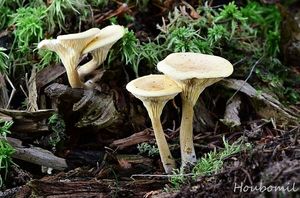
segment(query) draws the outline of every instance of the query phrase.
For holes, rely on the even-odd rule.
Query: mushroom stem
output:
[[[211,78],[204,79],[200,79],[192,78],[194,79],[187,80],[181,83],[181,85],[183,90],[181,94],[182,102],[182,115],[180,131],[180,141],[181,151],[182,163],[182,167],[185,167],[188,163],[193,164],[197,161],[193,141],[193,119],[194,111],[193,107],[194,107],[200,95],[206,87],[207,87],[220,80],[222,78],[209,79]]]
[[[65,63],[70,61],[64,61],[64,63],[68,79],[69,82],[71,87],[74,88],[84,88],[85,86],[81,81],[80,79],[77,71],[72,64],[75,64],[73,63]]]
[[[105,60],[109,51],[109,50],[112,46],[113,45],[109,45],[104,47],[103,48],[97,49],[91,52],[92,58],[93,59],[83,65],[78,68],[79,77],[82,79],[87,75],[89,74],[98,68],[98,66],[102,64]]]
[[[193,109],[193,105],[189,102],[183,99],[182,104],[182,116],[180,130],[180,143],[181,153],[182,163],[182,167],[184,167],[189,163],[195,163],[196,161],[196,156],[194,147],[193,142],[193,116],[194,112]]]
[[[148,112],[149,116],[150,117],[156,140],[160,155],[163,166],[166,173],[172,173],[172,171],[175,167],[175,161],[173,158],[168,146],[161,123],[160,118],[162,112],[163,106],[164,108],[165,103],[158,102],[154,100],[155,101],[145,101],[143,102]]]

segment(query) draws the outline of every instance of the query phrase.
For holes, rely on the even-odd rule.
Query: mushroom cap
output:
[[[69,40],[80,39],[84,39],[95,36],[97,34],[101,31],[100,30],[99,28],[92,28],[88,30],[83,32],[70,34],[65,35],[61,35],[57,36],[57,39],[60,40]]]
[[[226,77],[233,73],[233,67],[231,63],[227,60],[221,57],[212,55],[208,55],[199,53],[186,52],[184,53],[173,53],[169,55],[163,60],[159,62],[157,66],[158,70],[171,77],[177,80],[185,80],[195,78],[203,79],[208,78],[217,78]]]
[[[111,25],[101,29],[95,37],[93,41],[88,44],[83,51],[83,54],[90,52],[98,48],[108,45],[112,45],[121,38],[122,38],[125,32],[125,30],[123,26],[117,25]]]
[[[39,42],[37,47],[39,48],[37,49],[46,49],[52,42],[53,44],[53,41],[48,39],[44,39],[46,40],[41,40],[43,41]],[[56,40],[55,43],[57,42]]]
[[[169,96],[173,97],[182,91],[182,89],[178,86],[176,82],[170,78],[164,75],[147,75],[133,80],[127,84],[126,89],[134,95],[139,98],[154,97],[160,97]]]

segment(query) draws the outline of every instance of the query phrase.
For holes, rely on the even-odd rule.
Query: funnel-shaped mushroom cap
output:
[[[125,30],[123,26],[117,25],[110,25],[100,30],[93,41],[87,46],[85,48],[83,52],[83,54],[90,52],[98,48],[100,48],[107,45],[112,45],[121,38],[122,38],[125,32]]]
[[[188,53],[174,53],[169,55],[163,60],[158,63],[157,69],[175,80],[176,80],[182,89],[181,97],[182,99],[182,115],[180,131],[180,140],[182,163],[182,167],[185,167],[188,163],[192,164],[196,162],[196,155],[193,143],[193,115],[194,113],[193,108],[202,91],[207,87],[230,75],[233,71],[233,67],[231,63],[222,57],[197,53],[186,52]]]
[[[168,77],[164,75],[148,75],[134,80],[127,84],[126,89],[138,98],[142,100],[142,98],[157,97],[161,97],[172,98],[176,95],[182,91],[175,81]]]
[[[83,55],[90,52],[92,56],[92,60],[78,68],[78,72],[80,77],[82,79],[96,69],[100,65],[104,62],[110,49],[113,45],[116,42],[121,38],[123,37],[125,31],[123,26],[117,25],[110,25],[100,30],[100,32],[96,35],[94,40],[87,45],[83,51]]]
[[[161,123],[160,118],[163,109],[167,101],[175,97],[178,93],[182,91],[175,81],[164,75],[149,75],[147,76],[141,77],[130,82],[126,86],[127,90],[142,101],[147,111],[152,123],[154,133],[163,165],[166,173],[171,173],[175,165],[175,161],[172,156],[167,143]]]
[[[79,62],[79,59],[82,54],[82,50],[94,39],[96,34],[100,32],[100,29],[96,28],[91,29],[80,33],[65,35],[58,36],[57,39],[45,40],[41,41],[38,45],[38,48],[48,49],[57,53],[62,61],[67,73],[69,82],[72,88],[77,88],[84,87],[83,83],[80,80],[76,68]]]
[[[227,60],[223,58],[218,56],[187,52],[188,53],[173,53],[169,55],[163,60],[159,62],[157,66],[158,70],[171,77],[177,80],[183,80],[195,78],[205,79],[206,78],[220,78],[229,76],[233,71],[233,67],[231,63]]]
[[[65,35],[61,35],[57,37],[57,40],[61,41],[62,44],[66,46],[64,47],[71,47],[76,49],[74,50],[78,50],[81,53],[84,48],[93,40],[94,40],[96,35],[100,32],[100,29],[98,28],[92,28],[88,30],[80,33],[77,33]]]

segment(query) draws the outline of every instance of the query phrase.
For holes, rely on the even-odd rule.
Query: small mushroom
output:
[[[194,112],[193,108],[202,91],[207,87],[232,74],[233,70],[233,67],[231,63],[222,57],[197,53],[186,52],[188,53],[173,53],[169,55],[163,60],[159,62],[157,67],[159,71],[177,81],[182,90],[181,96],[182,100],[182,117],[180,131],[180,140],[182,163],[182,167],[185,167],[188,163],[192,164],[196,162],[196,156],[193,141],[193,116]]]
[[[181,92],[181,88],[173,80],[168,77],[164,75],[149,75],[142,77],[138,78],[128,83],[126,87],[128,91],[132,93],[136,97],[142,101],[147,110],[152,123],[153,128],[161,159],[164,169],[166,173],[171,173],[173,168],[175,168],[175,162],[172,156],[167,143],[161,123],[160,118],[163,109],[168,100],[173,99],[177,94]]]
[[[78,72],[81,79],[82,79],[87,75],[93,71],[100,65],[104,62],[107,56],[108,52],[113,45],[115,43],[121,38],[123,37],[125,31],[123,26],[117,25],[110,25],[100,30],[100,31],[96,36],[94,40],[87,46],[85,48],[83,51],[83,55],[90,52],[92,56],[92,60],[78,68]]]
[[[56,38],[58,39],[44,40],[38,44],[38,48],[47,49],[56,52],[59,56],[66,70],[69,82],[72,88],[83,88],[84,86],[80,79],[76,68],[79,63],[79,60],[82,54],[83,49],[94,39],[96,34],[100,32],[100,29],[96,28],[91,29],[84,32],[66,35],[61,35]]]

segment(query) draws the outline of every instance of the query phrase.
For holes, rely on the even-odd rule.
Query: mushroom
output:
[[[143,102],[144,105],[147,110],[152,123],[152,125],[154,132],[160,155],[163,166],[166,173],[171,173],[173,168],[175,168],[175,162],[172,156],[167,143],[161,123],[160,118],[163,109],[168,100],[173,99],[177,94],[181,92],[181,88],[177,84],[177,83],[170,78],[164,75],[148,75],[136,79],[132,81],[127,84],[126,89]]]
[[[82,79],[87,75],[96,69],[99,65],[103,63],[107,56],[108,52],[113,45],[115,43],[121,38],[122,38],[125,32],[125,30],[123,26],[117,25],[110,25],[100,30],[100,31],[92,42],[88,44],[83,51],[83,55],[90,52],[92,56],[92,60],[78,68],[78,72],[81,79]]]
[[[84,32],[66,35],[61,35],[56,38],[58,39],[52,39],[50,40],[46,39],[42,41],[38,44],[38,48],[47,49],[56,52],[59,56],[66,70],[69,82],[72,88],[83,88],[84,86],[80,79],[76,68],[79,63],[79,59],[82,54],[83,49],[94,39],[96,34],[100,32],[100,29],[96,28],[91,29]]]
[[[169,55],[163,60],[159,62],[157,66],[158,70],[176,81],[182,89],[181,95],[182,101],[182,116],[180,130],[180,140],[182,163],[182,167],[184,167],[188,164],[194,164],[196,161],[196,156],[193,141],[193,116],[194,112],[193,108],[201,92],[207,87],[232,74],[233,70],[232,64],[224,58],[218,56],[208,55],[197,53],[188,52],[184,53],[173,53]]]

